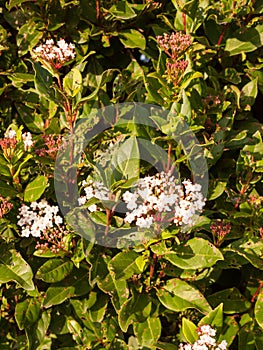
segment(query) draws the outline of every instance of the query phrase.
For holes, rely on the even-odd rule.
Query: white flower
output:
[[[216,330],[215,330],[209,325],[203,325],[199,327],[198,333],[199,335],[206,334],[212,337],[214,337],[216,334]]]
[[[136,221],[136,225],[142,228],[150,228],[150,227],[153,223],[153,218],[151,217],[142,218],[144,217],[138,217]]]
[[[74,49],[75,49],[75,45],[71,43],[68,44],[64,39],[60,39],[57,43],[57,47],[52,39],[49,40],[45,40],[47,41],[43,44],[35,48],[34,51],[41,56],[41,58],[49,62],[51,62],[55,65],[58,65],[58,69],[62,65],[67,61],[75,58],[75,54]]]
[[[78,198],[79,207],[80,206],[81,206],[85,204],[86,202],[86,197],[84,196],[82,196]]]
[[[88,209],[90,212],[95,212],[97,210],[97,206],[94,204],[93,204],[89,206]]]
[[[203,209],[205,201],[201,192],[201,186],[198,184],[194,184],[189,180],[182,181],[182,185],[177,185],[175,177],[163,172],[162,172],[152,176],[148,176],[139,180],[136,185],[133,193],[126,191],[122,197],[124,201],[127,205],[127,209],[132,211],[132,213],[126,213],[125,221],[131,223],[132,216],[136,221],[136,225],[143,227],[148,227],[150,221],[148,220],[147,224],[144,223],[145,217],[152,217],[151,222],[165,222],[168,213],[171,223],[171,219],[177,225],[192,225],[195,213]]]
[[[58,226],[64,222],[61,216],[57,214],[59,210],[57,206],[50,206],[45,199],[44,199],[39,202],[32,202],[29,207],[24,204],[20,207],[18,217],[19,219],[17,223],[21,228],[22,237],[29,237],[29,235],[36,237],[40,237],[41,233],[48,228],[53,228],[54,224]]]
[[[216,350],[227,350],[227,346],[228,346],[227,342],[224,340],[219,344],[218,345],[218,346]]]
[[[26,132],[22,134],[22,137],[24,145],[25,150],[26,150],[31,147],[34,143],[32,139],[32,136],[30,132]]]
[[[12,129],[9,130],[9,131],[5,133],[5,137],[8,138],[16,138],[16,131]]]

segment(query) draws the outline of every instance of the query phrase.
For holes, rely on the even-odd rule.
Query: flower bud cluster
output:
[[[56,157],[57,153],[60,148],[62,144],[62,136],[60,135],[49,134],[47,135],[43,135],[42,137],[44,141],[46,148],[43,147],[43,148],[36,150],[36,153],[40,156],[44,156],[48,155],[50,157],[54,160]]]
[[[173,33],[170,35],[166,33],[162,36],[157,36],[156,38],[159,45],[162,50],[174,61],[176,61],[189,47],[192,43],[192,40],[190,35],[184,34],[181,32],[176,32],[178,33]]]
[[[0,218],[1,218],[5,215],[12,209],[13,205],[10,201],[9,203],[9,198],[4,198],[1,194],[0,197]]]
[[[160,172],[153,176],[149,176],[139,180],[135,189],[134,192],[126,191],[123,195],[123,199],[127,206],[130,212],[126,213],[125,222],[132,223],[142,228],[149,228],[153,223],[172,222],[179,226],[180,225],[193,225],[193,216],[202,210],[205,204],[205,200],[201,192],[201,186],[198,184],[194,184],[189,180],[182,181],[182,184],[176,184],[176,179],[172,176],[164,172]]]
[[[178,350],[227,350],[227,342],[224,340],[218,344],[215,338],[216,334],[216,331],[209,325],[204,325],[199,327],[198,326],[197,332],[199,339],[193,344],[184,344],[180,343],[179,346]]]
[[[75,45],[71,43],[68,44],[64,39],[60,39],[57,43],[57,45],[56,46],[53,39],[49,39],[43,44],[35,48],[34,52],[39,55],[41,59],[45,61],[50,63],[57,69],[62,68],[63,64],[75,58]]]
[[[43,232],[40,236],[40,241],[38,241],[35,247],[36,251],[37,250],[42,254],[49,250],[53,253],[57,254],[64,250],[65,252],[66,248],[66,245],[64,239],[64,237],[68,235],[70,231],[66,230],[66,229],[64,225],[56,227],[53,227],[43,230]]]
[[[188,65],[188,61],[181,58],[192,43],[191,37],[188,35],[181,32],[177,32],[170,35],[165,33],[163,36],[156,36],[157,42],[162,50],[166,53],[169,58],[166,61],[166,75],[168,79],[168,82],[172,82],[175,87],[179,84],[181,80]]]
[[[7,158],[11,158],[13,156],[16,146],[18,142],[17,135],[16,131],[12,129],[9,129],[5,134],[4,138],[0,140],[0,145],[3,151]],[[22,134],[22,138],[24,146],[24,149],[27,151],[32,145],[33,147],[34,141],[32,140],[32,136],[30,132],[26,132]]]
[[[22,237],[29,237],[30,234],[34,237],[40,237],[41,233],[43,233],[46,229],[54,227],[54,225],[58,226],[63,223],[63,219],[58,213],[59,209],[58,206],[53,206],[49,205],[47,201],[44,199],[39,202],[33,202],[28,206],[24,204],[19,208],[18,222],[17,223],[21,228]]]
[[[212,233],[215,246],[219,247],[223,242],[227,234],[228,235],[230,233],[231,229],[231,223],[217,220],[218,221],[213,222],[210,227]]]

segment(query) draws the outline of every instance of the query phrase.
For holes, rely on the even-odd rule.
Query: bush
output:
[[[10,0],[0,2],[0,111],[1,115],[0,166],[0,241],[2,253],[0,257],[1,309],[0,349],[188,349],[216,349],[261,350],[263,346],[263,282],[262,278],[263,226],[263,160],[262,123],[263,63],[262,52],[263,30],[263,8],[261,0],[221,0],[126,1],[104,0],[42,1]]]

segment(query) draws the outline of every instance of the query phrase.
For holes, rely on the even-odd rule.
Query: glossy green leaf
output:
[[[82,89],[82,76],[79,70],[75,68],[74,68],[64,77],[63,82],[63,88],[65,92],[69,97],[73,97],[77,95]]]
[[[161,323],[159,318],[155,317],[149,317],[143,322],[138,322],[134,323],[133,328],[134,328],[134,332],[137,338],[140,345],[144,347],[149,347],[153,345],[159,338],[161,335]]]
[[[10,250],[8,246],[2,244],[1,249],[2,249],[2,253],[0,257],[0,283],[6,283],[12,281],[16,282],[19,286],[26,290],[33,290],[35,289],[33,281],[33,274],[31,268],[27,262],[23,259],[19,252],[11,248]]]
[[[243,87],[241,91],[240,102],[241,106],[246,110],[250,110],[252,105],[255,103],[255,100],[258,93],[258,80],[257,78],[252,80]]]
[[[20,6],[21,4],[25,2],[26,2],[31,0],[9,0],[9,2],[10,3],[6,4],[7,9],[9,10],[16,6]]]
[[[207,298],[210,304],[215,308],[218,304],[223,303],[224,307],[224,313],[229,314],[233,314],[246,311],[250,308],[251,304],[240,292],[237,288],[233,287],[233,288],[226,289],[215,293],[211,295]]]
[[[125,141],[112,156],[112,162],[114,166],[122,175],[125,179],[137,178],[139,177],[140,155],[138,144],[136,137],[131,137]]]
[[[205,316],[199,321],[199,325],[202,325],[209,324],[211,327],[222,328],[223,324],[223,302],[216,307],[216,308],[209,312],[209,314]]]
[[[38,175],[35,179],[28,184],[25,190],[24,195],[24,201],[29,202],[37,201],[42,195],[44,192],[48,184],[48,182],[47,178],[43,175]]]
[[[146,319],[150,316],[151,308],[151,301],[148,295],[146,294],[135,294],[130,298],[122,304],[118,317],[119,324],[121,328],[124,332],[127,332],[127,330],[130,324],[134,323],[134,324],[146,321]]]
[[[127,1],[121,1],[123,0],[119,1],[115,4],[109,9],[109,13],[115,18],[121,20],[125,20],[130,19],[136,17],[136,14],[133,9],[129,5]]]
[[[137,30],[133,29],[128,29],[126,30],[122,30],[119,34],[118,36],[123,45],[127,48],[138,48],[144,50],[146,45],[146,40],[143,34]]]
[[[213,200],[219,197],[223,194],[225,190],[227,185],[227,181],[218,180],[218,179],[216,180],[211,180],[209,186],[209,190],[207,198],[207,200]]]
[[[53,79],[52,75],[37,62],[31,61],[33,68],[35,72],[35,88],[38,93],[43,96],[49,100],[56,102],[55,93],[55,91],[53,87]]]
[[[15,308],[15,318],[19,328],[21,330],[25,328],[29,325],[32,324],[38,320],[40,312],[41,303],[35,298],[29,298],[25,300],[18,303],[17,304]]]
[[[58,282],[62,280],[71,272],[73,268],[73,264],[72,262],[68,260],[56,259],[51,259],[47,261],[38,269],[38,270],[36,274],[36,278],[43,280],[45,282],[49,283],[53,283]]]
[[[62,281],[52,285],[52,286],[47,289],[43,303],[44,307],[48,308],[54,305],[57,305],[62,303],[69,298],[73,297],[80,296],[87,294],[91,289],[91,288],[88,282],[88,275],[86,270],[80,269],[74,269],[69,276]]]
[[[179,312],[183,311],[189,308],[194,308],[205,314],[210,312],[211,308],[207,301],[200,291],[186,282],[177,278],[167,280],[167,284],[157,290],[157,295],[161,303],[170,310],[174,311]]]
[[[132,251],[123,252],[119,253],[111,260],[109,264],[109,268],[114,274],[116,280],[125,279],[125,280],[129,278],[134,274],[136,273],[140,273],[140,271],[136,263],[136,258],[139,256],[135,252],[131,250]]]
[[[255,309],[254,310],[255,314],[255,318],[260,327],[263,329],[263,291],[261,287],[261,290],[257,297],[255,305]]]
[[[219,249],[214,246],[208,241],[201,238],[194,238],[189,240],[186,244],[178,246],[173,251],[169,251],[164,255],[164,259],[166,259],[176,266],[182,269],[195,269],[209,267],[213,266],[218,260],[223,260],[223,256]]]
[[[261,257],[262,255],[263,243],[261,239],[255,238],[245,239],[247,238],[242,238],[232,243],[224,249],[227,251],[231,251],[243,257],[249,261],[252,265],[261,270],[263,270],[263,262]]]
[[[192,344],[198,339],[197,328],[195,324],[191,321],[185,318],[183,318],[182,321],[182,333],[185,339],[188,343]]]
[[[262,46],[263,42],[263,25],[261,24],[258,25],[254,27],[248,28],[241,33],[239,29],[235,36],[236,37],[228,38],[226,42],[225,51],[228,51],[230,55],[231,56],[243,53],[244,52],[250,52],[256,50],[257,48]]]

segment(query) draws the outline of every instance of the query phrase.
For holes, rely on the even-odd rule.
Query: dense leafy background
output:
[[[0,219],[1,243],[0,269],[1,319],[0,349],[159,349],[176,350],[180,341],[194,342],[196,338],[195,328],[199,324],[209,324],[215,328],[219,339],[226,339],[231,349],[246,350],[262,350],[263,346],[263,213],[262,209],[263,197],[262,175],[263,171],[262,113],[263,99],[263,5],[261,0],[211,0],[171,1],[57,0],[43,1],[11,0],[0,2],[0,126],[2,139],[8,128],[15,129],[20,137],[22,132],[31,132],[35,143],[31,149],[25,151],[21,142],[17,144],[14,155],[8,159],[1,150],[0,159],[0,194],[13,204],[13,208]],[[178,228],[172,227],[154,241],[129,249],[111,249],[91,244],[68,227],[69,233],[64,238],[64,248],[55,254],[49,250],[44,254],[35,247],[38,239],[33,237],[23,238],[17,223],[18,208],[22,205],[45,198],[51,203],[56,204],[53,176],[56,152],[35,152],[46,147],[43,135],[53,135],[55,143],[74,126],[74,121],[89,116],[91,128],[97,122],[90,111],[118,102],[143,102],[175,110],[191,127],[203,148],[209,168],[209,192],[205,210],[197,224],[186,234],[180,233]],[[173,140],[171,130],[175,120],[159,120],[158,131],[126,126],[113,126],[92,140],[79,167],[78,173],[80,181],[93,174],[95,162],[110,144],[122,137],[128,151],[138,137],[154,142],[171,154],[172,160],[179,163],[183,176],[189,176],[188,162],[179,146]],[[183,54],[189,65],[180,80],[175,83],[165,72],[167,56],[159,47],[156,36],[179,31],[191,35],[193,45]],[[57,72],[36,59],[33,49],[51,37],[56,41],[62,38],[76,45],[76,58]],[[211,224],[231,223],[231,230],[222,241],[212,228]],[[117,188],[131,176],[128,171],[115,179]],[[146,164],[140,164],[139,177],[150,171]],[[106,218],[102,216],[96,219],[104,224]],[[124,168],[134,167],[134,159]]]

